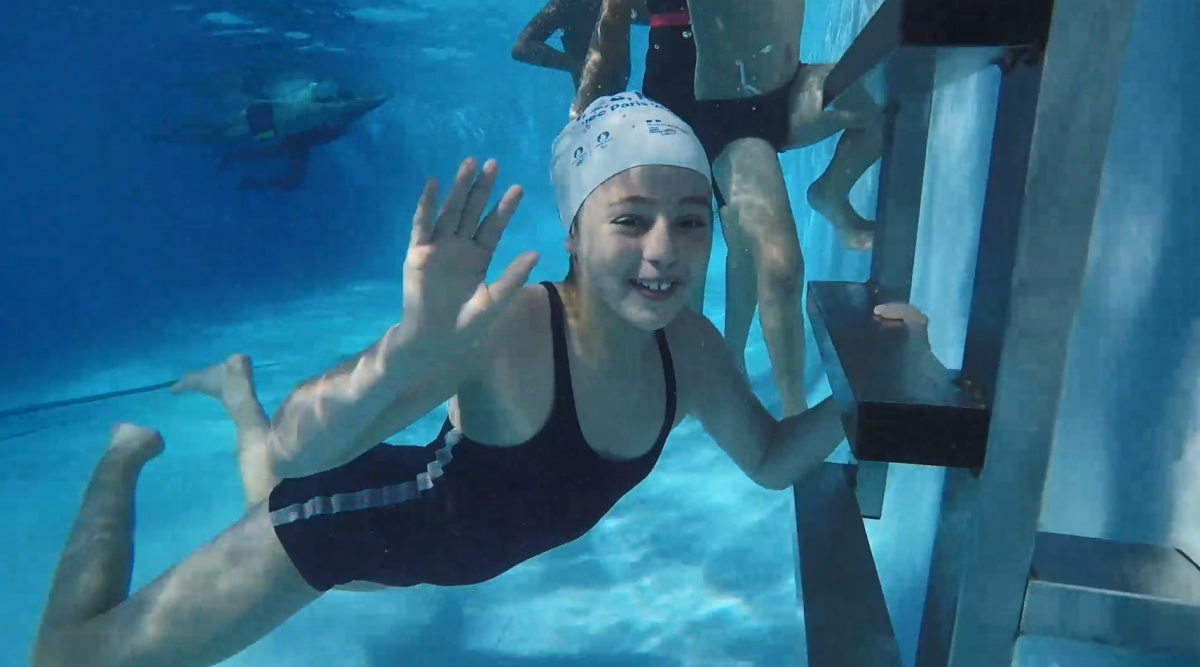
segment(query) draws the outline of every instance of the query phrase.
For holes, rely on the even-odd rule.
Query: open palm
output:
[[[514,259],[499,278],[489,285],[484,280],[499,240],[520,203],[522,193],[519,186],[512,186],[492,211],[483,216],[497,173],[495,160],[486,161],[477,179],[475,159],[468,158],[461,165],[448,195],[435,217],[434,212],[438,189],[435,179],[427,182],[414,216],[412,234],[404,266],[403,313],[401,324],[411,338],[435,343],[445,349],[460,349],[471,344],[527,280],[537,260],[536,253],[526,252]]]

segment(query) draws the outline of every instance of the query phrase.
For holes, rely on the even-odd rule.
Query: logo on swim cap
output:
[[[711,171],[708,158],[690,126],[664,106],[636,91],[596,99],[580,116],[565,127],[553,144],[551,162],[551,180],[554,186],[560,221],[567,228],[584,201],[596,188],[613,176],[637,166],[662,165],[692,169],[703,175],[711,182]]]

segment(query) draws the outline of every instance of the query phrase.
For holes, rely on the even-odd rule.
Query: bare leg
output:
[[[271,427],[269,419],[256,395],[250,358],[243,354],[234,354],[224,362],[185,375],[170,389],[177,394],[196,392],[218,399],[234,423],[237,461],[248,508],[266,499],[279,480],[272,471],[268,439]]]
[[[131,580],[134,554],[133,541],[135,518],[134,496],[138,477],[144,465],[163,452],[163,442],[158,432],[129,425],[118,425],[113,428],[108,448],[94,470],[84,495],[83,501],[52,579],[51,588],[34,650],[34,663],[37,664],[48,640],[58,628],[69,627],[100,615],[117,606],[127,598]]]
[[[268,441],[270,422],[256,394],[253,380],[251,359],[245,354],[234,354],[224,362],[185,375],[171,390],[176,393],[198,392],[218,399],[234,422],[236,451],[239,471],[249,509],[265,500],[280,480],[272,470]],[[349,592],[372,592],[386,589],[386,586],[367,582],[352,582],[334,589]]]
[[[34,650],[33,667],[125,667],[166,664],[175,667],[209,667],[241,651],[320,596],[301,579],[277,540],[265,506],[260,505],[238,523],[138,593],[126,599],[132,566],[133,492],[141,466],[162,451],[162,439],[153,431],[127,424],[115,428],[111,446],[96,469],[52,583],[50,597]]]
[[[127,667],[147,665],[170,665],[174,667],[207,667],[224,660],[257,641],[320,595],[302,580],[276,538],[264,504],[193,555],[124,602],[132,560],[132,506],[130,498],[136,474],[118,461],[138,460],[136,456],[105,456],[91,483],[53,583],[51,596],[34,651],[33,667]],[[105,525],[119,528],[106,531],[119,543],[106,547],[100,539]],[[123,425],[142,434],[148,430]]]
[[[849,200],[850,191],[860,178],[880,158],[882,147],[882,131],[848,129],[843,132],[827,170],[809,187],[807,194],[810,206],[833,224],[837,230],[842,241],[849,249],[858,251],[870,249],[873,244],[874,223],[864,218],[855,211]]]
[[[754,316],[758,306],[758,291],[753,256],[749,243],[737,217],[740,209],[728,205],[721,208],[722,229],[728,251],[726,262],[726,284],[724,336],[726,344],[734,358],[742,374],[746,375],[745,353]]]
[[[827,170],[810,186],[807,193],[810,206],[834,226],[843,244],[852,250],[866,250],[872,246],[874,224],[857,213],[849,202],[850,191],[860,178],[881,157],[884,114],[867,91],[859,83],[847,91],[830,110],[824,110],[823,91],[824,80],[835,64],[803,65],[792,88],[788,149],[810,146],[839,132],[843,132]]]
[[[734,142],[725,148],[714,162],[714,174],[731,210],[724,222],[744,237],[753,259],[759,305],[760,323],[771,361],[774,380],[783,404],[783,417],[795,415],[807,408],[803,385],[805,358],[805,338],[800,296],[804,280],[804,268],[796,225],[792,215],[782,171],[774,147],[758,138],[746,138]]]

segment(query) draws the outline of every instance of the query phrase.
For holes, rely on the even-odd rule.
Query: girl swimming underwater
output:
[[[497,172],[496,162],[465,161],[438,212],[436,183],[428,183],[417,206],[404,270],[403,319],[358,357],[296,388],[269,423],[255,397],[244,356],[186,377],[180,387],[220,395],[238,425],[243,462],[261,473],[246,485],[252,504],[244,517],[131,597],[134,486],[142,467],[163,451],[162,438],[152,430],[124,423],[114,428],[109,448],[95,470],[56,572],[34,652],[35,667],[211,666],[243,650],[335,586],[474,585],[583,535],[653,470],[671,430],[690,414],[749,477],[766,488],[786,489],[825,459],[845,437],[832,400],[779,422],[760,404],[711,322],[684,306],[689,289],[706,273],[712,241],[711,178],[708,159],[689,127],[664,108],[633,93],[598,100],[560,133],[553,147],[551,173],[572,268],[562,282],[525,285],[537,255],[521,254],[491,285],[480,282],[522,195],[515,185],[484,215]],[[423,448],[379,444],[449,399],[453,409],[436,440]]]

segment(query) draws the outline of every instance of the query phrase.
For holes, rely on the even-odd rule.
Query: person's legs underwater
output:
[[[807,189],[810,206],[832,223],[843,245],[856,252],[871,248],[874,224],[856,213],[848,200],[851,188],[881,155],[884,115],[866,90],[857,84],[839,99],[832,109],[825,111],[821,96],[824,80],[833,65],[799,65],[790,86],[748,99],[700,101],[700,128],[707,145],[712,146],[714,178],[726,201],[720,215],[730,256],[727,277],[726,341],[737,358],[743,359],[756,302],[776,384],[786,417],[807,408],[803,385],[805,362],[805,336],[801,298],[805,278],[798,231],[777,153],[814,144],[839,132],[843,133],[827,170]]]
[[[245,494],[247,507],[251,507],[264,500],[279,481],[271,469],[268,438],[270,431],[270,421],[257,396],[253,379],[251,359],[245,354],[234,354],[225,361],[184,375],[171,389],[172,393],[179,394],[196,392],[218,399],[234,423],[235,431],[235,449],[240,476]]]
[[[130,425],[113,426],[107,449],[94,469],[77,516],[54,574],[33,652],[33,665],[49,664],[42,659],[49,653],[60,629],[78,625],[109,611],[126,600],[131,582],[134,556],[133,541],[135,518],[135,488],[142,467],[163,452],[163,440],[157,432]]]
[[[171,389],[176,394],[196,392],[218,399],[234,423],[235,431],[235,448],[240,476],[245,494],[247,507],[252,507],[264,501],[280,480],[272,468],[269,446],[270,421],[257,395],[253,378],[253,367],[250,357],[244,354],[234,354],[225,361],[184,375]],[[386,589],[388,587],[370,582],[352,582],[334,589],[347,592],[372,592]]]
[[[801,64],[791,87],[787,139],[784,151],[813,145],[837,133],[842,132],[830,163],[825,172],[809,186],[807,196],[810,206],[834,226],[842,243],[851,250],[858,251],[869,249],[873,241],[874,223],[855,212],[849,200],[850,191],[865,173],[882,155],[885,114],[860,81],[851,87],[830,108],[826,110],[823,89],[825,80],[835,63],[809,65]]]
[[[730,255],[729,266],[738,270],[727,273],[726,343],[744,368],[745,349],[757,302],[761,328],[771,362],[774,381],[782,403],[782,414],[786,417],[800,413],[808,407],[804,388],[805,348],[805,330],[800,298],[804,282],[804,266],[798,234],[781,167],[774,147],[765,140],[755,137],[744,137],[732,141],[717,154],[713,164],[714,179],[724,196],[725,204],[721,212],[722,225]]]
[[[730,256],[727,277],[726,341],[737,358],[743,359],[756,301],[784,417],[796,414],[808,407],[804,392],[805,336],[801,298],[805,278],[798,231],[777,153],[819,142],[841,130],[844,133],[827,171],[808,189],[811,206],[833,224],[842,243],[853,250],[866,250],[873,241],[873,225],[855,213],[849,202],[849,191],[882,152],[883,114],[865,90],[857,86],[846,93],[831,110],[825,112],[821,99],[824,77],[832,67],[798,64],[790,84],[750,98],[697,101],[697,129],[713,160],[714,179],[725,200],[720,214]]]
[[[123,423],[114,428],[109,447],[96,467],[52,580],[50,594],[33,650],[32,667],[125,667],[166,664],[175,667],[208,667],[230,657],[257,641],[321,595],[304,581],[277,539],[265,503],[260,503],[238,522],[131,597],[129,591],[133,563],[134,493],[139,473],[147,462],[163,452],[161,435],[152,430]]]
[[[723,337],[728,348],[743,375],[747,375],[745,354],[754,317],[758,307],[758,287],[753,254],[750,245],[750,239],[741,226],[739,215],[741,210],[735,206],[721,205],[719,214],[722,232],[727,250],[725,277],[724,323]]]
[[[724,339],[740,368],[745,374],[745,352],[755,312],[763,301],[760,318],[785,416],[798,413],[806,407],[803,389],[804,349],[803,318],[798,301],[803,282],[803,268],[798,239],[776,151],[786,141],[786,97],[776,92],[759,105],[759,100],[697,101],[693,82],[698,54],[687,3],[683,0],[661,0],[649,4],[651,25],[643,93],[675,112],[693,128],[712,160],[718,214],[727,248],[725,284]]]

